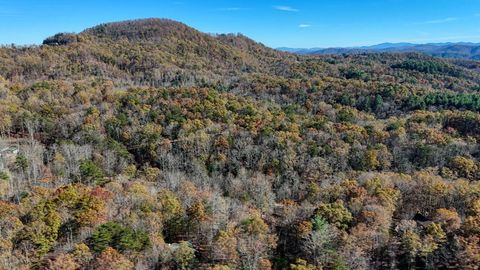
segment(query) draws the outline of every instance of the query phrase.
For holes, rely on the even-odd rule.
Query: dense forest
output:
[[[440,59],[420,54],[371,53],[348,55],[297,55],[273,50],[240,34],[216,35],[204,34],[178,22],[160,19],[148,19],[99,25],[79,33],[62,33],[46,39],[40,46],[0,46],[0,269],[283,269],[302,270],[327,269],[479,269],[480,259],[480,61]]]

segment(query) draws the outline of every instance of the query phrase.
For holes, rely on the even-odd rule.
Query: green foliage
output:
[[[407,108],[412,109],[420,109],[424,110],[429,106],[437,106],[446,108],[465,109],[476,111],[480,111],[480,95],[478,94],[451,93],[446,92],[435,92],[420,96],[412,96],[407,99],[405,104]]]
[[[116,117],[108,119],[105,123],[106,130],[108,135],[112,137],[112,138],[116,140],[120,140],[122,138],[121,135],[128,122],[127,117],[125,114],[120,113]]]
[[[358,68],[351,68],[344,70],[343,73],[346,79],[366,80],[367,80],[369,76],[368,75],[365,71],[357,69]]]
[[[416,60],[407,60],[393,65],[392,64],[392,68],[403,69],[433,74],[443,74],[458,77],[462,75],[461,71],[445,63],[440,62],[430,61],[422,60],[424,61]]]
[[[336,203],[324,204],[320,204],[317,208],[315,212],[316,213],[316,217],[320,217],[324,219],[329,223],[339,228],[343,229],[347,229],[349,225],[353,218],[351,213],[344,206],[342,202],[334,202]]]
[[[400,129],[402,127],[402,123],[398,121],[395,122],[391,123],[386,127],[387,132],[388,131],[394,131]]]
[[[80,173],[81,181],[87,183],[96,183],[94,184],[100,185],[104,183],[104,178],[105,176],[103,170],[92,161],[90,160],[85,160],[81,162],[79,169]]]
[[[101,252],[108,247],[112,247],[118,250],[123,251],[141,251],[148,247],[150,243],[149,237],[147,233],[141,230],[135,230],[133,229],[114,222],[107,222],[96,229],[90,238],[90,247],[96,252]]]
[[[351,123],[355,121],[355,115],[356,115],[353,109],[343,108],[345,109],[341,109],[338,113],[338,120],[342,122],[346,122]]]
[[[413,154],[411,158],[413,162],[415,162],[418,166],[425,167],[426,167],[432,164],[434,159],[435,151],[434,147],[430,145],[422,144],[417,144],[416,148],[414,150]]]
[[[177,269],[183,270],[192,269],[195,257],[195,249],[193,249],[189,243],[185,241],[183,241],[178,244],[178,247],[174,250],[173,255],[173,259],[177,267]]]
[[[0,180],[7,181],[9,180],[9,176],[7,172],[3,171],[0,170]]]
[[[44,254],[50,251],[50,250],[56,243],[61,223],[61,218],[53,201],[42,201],[33,208],[29,215],[29,221],[26,228],[18,234],[19,239],[31,241],[36,247],[37,254]]]
[[[28,168],[29,164],[27,158],[22,154],[18,154],[16,157],[15,164],[19,170],[25,171]]]
[[[119,155],[124,158],[129,158],[130,156],[130,154],[128,150],[124,145],[117,141],[113,139],[109,138],[106,142],[106,146],[109,147],[107,148],[114,151]]]
[[[345,262],[343,258],[337,255],[332,265],[331,269],[334,270],[348,270],[349,268],[347,264]]]
[[[320,215],[316,215],[312,220],[312,227],[314,231],[323,231],[326,225],[327,225],[327,221],[321,216]]]
[[[167,111],[166,118],[168,122],[173,122],[182,123],[186,120],[183,115],[182,112],[181,108],[177,106],[174,106],[173,108],[172,106],[168,112]]]
[[[44,40],[43,43],[45,45],[67,45],[72,43],[77,42],[77,37],[75,34],[65,33],[60,33],[58,34],[57,34]]]
[[[376,111],[381,109],[383,105],[384,101],[383,102],[383,98],[382,96],[377,94],[375,97],[374,102],[372,108],[373,111]]]
[[[370,112],[374,112],[378,111],[382,108],[384,101],[383,102],[383,97],[378,94],[372,97],[370,96],[363,96],[358,99],[356,103],[356,108],[360,110]]]

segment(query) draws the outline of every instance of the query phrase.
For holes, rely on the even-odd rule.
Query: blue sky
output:
[[[295,0],[228,0],[84,0],[80,1],[38,0],[0,0],[0,44],[39,44],[46,37],[59,32],[77,32],[100,23],[122,20],[151,17],[169,18],[183,22],[204,32],[215,33],[242,33],[271,47],[320,47],[368,45],[386,42],[412,42],[417,43],[465,41],[480,42],[480,0]]]

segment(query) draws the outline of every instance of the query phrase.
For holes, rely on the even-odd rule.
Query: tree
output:
[[[308,233],[302,237],[301,248],[302,253],[305,259],[310,262],[319,267],[325,267],[330,264],[334,256],[336,243],[334,241],[338,234],[334,226],[328,224],[326,220],[320,215],[315,215],[311,221],[312,226],[312,230]]]
[[[270,233],[268,225],[264,221],[257,212],[253,212],[250,216],[242,220],[239,225],[240,233],[238,236],[238,244],[237,249],[239,253],[242,266],[248,269],[257,269],[260,265],[263,259],[267,259],[276,245],[276,236]]]
[[[436,222],[443,225],[447,232],[452,232],[460,228],[461,224],[461,219],[456,210],[455,209],[451,209],[439,208],[441,209],[437,209],[433,219]]]
[[[101,252],[108,247],[112,247],[121,251],[142,251],[150,245],[149,237],[147,233],[143,231],[139,230],[134,230],[114,222],[107,222],[96,229],[92,235],[90,239],[90,244],[92,249],[96,252]]]
[[[96,165],[93,161],[89,160],[85,160],[80,163],[80,167],[79,168],[80,172],[80,176],[82,180],[82,182],[89,183],[94,183],[98,185],[100,185],[104,183],[104,173],[101,168]]]
[[[235,229],[231,227],[224,231],[219,231],[213,243],[211,252],[212,254],[212,258],[216,261],[218,261],[228,265],[237,265],[239,260],[239,255],[237,250],[237,246],[238,242]]]
[[[327,204],[323,203],[319,205],[315,211],[316,215],[316,218],[321,218],[325,219],[328,223],[333,225],[341,229],[348,229],[349,225],[353,218],[351,213],[344,206],[343,201],[336,201],[338,202]]]
[[[53,201],[45,200],[37,204],[29,214],[30,223],[29,221],[25,227],[17,236],[20,240],[31,241],[35,246],[38,253],[42,255],[50,251],[56,243],[61,223],[61,218]]]
[[[184,270],[189,269],[193,266],[194,261],[195,257],[195,249],[192,248],[188,242],[184,241],[180,242],[178,246],[173,252],[173,259],[178,269]]]
[[[61,254],[50,260],[48,260],[46,268],[54,270],[74,270],[78,269],[80,265],[76,262],[72,255],[68,254]]]
[[[113,269],[124,270],[130,270],[134,269],[134,264],[116,250],[108,246],[95,260],[94,265],[94,269],[103,270],[109,270]]]
[[[475,178],[475,175],[476,177],[478,171],[478,167],[474,160],[468,159],[464,157],[460,156],[455,156],[450,162],[449,167],[460,177],[468,178],[469,179]]]

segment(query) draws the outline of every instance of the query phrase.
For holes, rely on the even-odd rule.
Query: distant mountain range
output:
[[[458,58],[476,60],[480,60],[480,43],[460,42],[456,43],[432,43],[424,44],[402,43],[384,43],[370,46],[356,47],[315,48],[288,48],[286,47],[278,48],[278,50],[284,51],[292,53],[303,54],[323,55],[328,54],[352,54],[374,52],[393,52],[391,53],[400,52],[417,52],[439,57]]]

